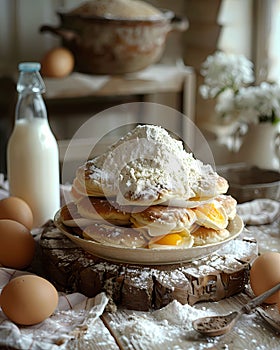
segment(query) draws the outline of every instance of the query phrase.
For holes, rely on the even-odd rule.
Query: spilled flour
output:
[[[132,311],[129,316],[127,311],[119,312],[116,320],[112,319],[109,324],[118,334],[122,344],[126,350],[203,350],[207,349],[218,350],[264,350],[268,349],[275,350],[279,350],[279,335],[269,332],[256,313],[246,314],[242,315],[235,327],[228,334],[218,337],[205,337],[196,332],[192,327],[192,321],[200,317],[210,316],[219,314],[222,315],[241,308],[239,307],[250,300],[246,293],[238,296],[215,302],[198,304],[194,306],[184,305],[175,300],[170,303],[164,308],[149,313],[136,311]]]
[[[193,341],[195,338],[198,342],[199,347],[194,347],[190,344],[189,350],[194,349],[206,349],[209,345],[209,341],[205,344],[199,344],[200,335],[193,330],[192,325],[192,321],[200,317],[208,316],[216,314],[212,311],[206,310],[200,310],[187,304],[183,305],[175,299],[165,307],[159,310],[154,311],[148,314],[147,313],[135,312],[130,315],[125,321],[117,325],[113,325],[114,321],[113,320],[111,326],[119,328],[117,329],[122,335],[122,339],[127,345],[132,344],[137,349],[150,349],[155,346],[160,346],[164,344],[164,349],[184,349],[186,337],[190,335]],[[178,345],[174,346],[174,339],[176,339],[177,343],[182,343],[182,348]],[[211,343],[213,344],[214,339]]]

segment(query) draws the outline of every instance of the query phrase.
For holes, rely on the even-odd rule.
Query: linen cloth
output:
[[[268,199],[255,199],[255,200],[237,205],[237,212],[239,216],[243,219],[244,224],[251,225],[262,225],[272,223],[275,221],[280,214],[280,202],[274,200]]]
[[[100,293],[94,298],[89,298],[79,293],[75,293],[69,294],[59,293],[59,302],[54,314],[39,324],[32,326],[18,326],[9,320],[0,308],[0,348],[10,347],[18,349],[25,349],[36,350],[40,349],[49,350],[63,349],[69,339],[77,337],[82,333],[86,333],[103,312],[107,304],[108,299],[104,293]],[[29,272],[10,269],[2,267],[0,269],[0,293],[5,285],[13,278],[19,276],[29,273]]]

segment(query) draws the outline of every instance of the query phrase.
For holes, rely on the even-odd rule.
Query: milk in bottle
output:
[[[28,203],[32,210],[34,218],[34,227],[40,226],[50,219],[53,219],[54,215],[60,206],[59,181],[59,159],[57,142],[50,128],[47,115],[46,108],[42,95],[45,91],[45,86],[40,74],[40,63],[21,63],[19,66],[19,77],[17,85],[18,97],[16,108],[16,115],[14,128],[8,143],[7,152],[7,166],[10,195],[20,197]]]

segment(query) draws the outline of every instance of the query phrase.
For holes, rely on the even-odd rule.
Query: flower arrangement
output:
[[[204,83],[200,88],[200,92],[203,98],[208,98],[217,99],[215,110],[218,116],[223,118],[227,122],[239,122],[248,124],[253,123],[259,123],[268,122],[275,124],[280,121],[280,86],[276,84],[272,84],[264,82],[257,86],[249,85],[254,82],[254,70],[253,63],[245,57],[241,55],[228,54],[223,52],[217,52],[207,57],[202,66],[201,73],[204,77]]]

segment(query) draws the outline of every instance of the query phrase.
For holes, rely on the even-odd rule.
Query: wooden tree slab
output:
[[[44,271],[49,279],[59,291],[70,292],[81,292],[87,296],[92,297],[104,290],[110,299],[112,311],[116,306],[122,306],[128,309],[146,311],[163,307],[175,299],[182,303],[192,305],[201,301],[217,301],[233,295],[242,291],[248,282],[250,264],[259,252],[256,241],[243,237],[230,242],[212,255],[192,262],[158,266],[145,266],[111,262],[92,255],[73,243],[50,222],[43,231],[40,240],[40,246]]]

